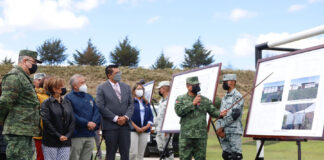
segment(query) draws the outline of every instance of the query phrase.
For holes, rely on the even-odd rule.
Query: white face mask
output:
[[[86,84],[84,84],[79,87],[79,91],[82,92],[87,93],[87,88]]]
[[[141,89],[139,90],[135,90],[135,93],[137,97],[142,97],[144,93],[145,92]]]

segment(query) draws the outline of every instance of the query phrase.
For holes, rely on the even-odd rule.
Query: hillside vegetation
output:
[[[88,88],[88,92],[95,97],[96,91],[96,87],[103,82],[107,80],[105,73],[105,67],[99,66],[39,66],[37,72],[39,73],[41,72],[51,76],[56,76],[65,79],[67,89],[69,90],[71,89],[68,83],[71,76],[78,73],[83,75],[86,77]],[[167,80],[171,80],[173,74],[185,71],[184,70],[174,69],[162,69],[154,70],[142,68],[136,68],[120,67],[122,74],[122,81],[132,86],[141,79],[143,79],[147,82],[154,80],[156,81],[156,86],[160,81]],[[252,87],[255,73],[254,71],[244,70],[222,70],[221,75],[221,79],[223,74],[229,73],[233,73],[237,74],[237,78],[238,80],[237,84],[237,88],[243,95]],[[13,67],[10,65],[0,65],[0,79]],[[218,90],[217,97],[222,97],[225,93],[222,88],[220,83],[218,86]],[[249,95],[245,100],[245,104],[247,105],[249,101],[250,97]],[[159,99],[158,94],[154,94],[155,98]],[[154,92],[157,93],[157,90]]]

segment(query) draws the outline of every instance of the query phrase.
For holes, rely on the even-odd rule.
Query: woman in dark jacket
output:
[[[45,160],[69,160],[71,141],[71,137],[74,131],[75,123],[71,102],[61,97],[66,93],[66,89],[64,87],[64,79],[52,77],[45,84],[45,89],[49,92],[51,96],[46,100],[42,103],[41,110],[41,114],[44,126],[43,131],[43,151]]]
[[[153,124],[153,116],[150,105],[144,97],[144,87],[139,83],[138,83],[133,87],[132,92],[134,99],[134,110],[133,115],[131,119],[133,127],[134,128],[131,133],[131,139],[130,156],[130,160],[142,160],[144,156],[144,152],[147,144],[147,140],[150,133],[150,129],[152,124]]]

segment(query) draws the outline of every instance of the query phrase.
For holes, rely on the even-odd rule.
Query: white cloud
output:
[[[284,33],[273,33],[263,34],[256,37],[251,35],[243,35],[237,39],[236,43],[233,48],[235,55],[240,56],[249,56],[254,55],[255,49],[255,45],[271,41],[275,41],[283,39],[293,35],[286,32],[282,32]],[[275,47],[292,48],[301,49],[310,47],[323,44],[324,42],[324,36],[316,36],[318,37],[314,37],[289,43],[279,46]],[[282,52],[272,52],[272,54],[279,54]]]
[[[255,12],[250,11],[238,8],[237,8],[233,10],[232,10],[229,16],[230,19],[234,21],[238,21],[242,19],[251,18],[255,17],[256,15],[257,17],[257,13]]]
[[[206,45],[206,49],[209,50],[213,51],[212,52],[212,55],[214,55],[214,57],[220,55],[224,54],[225,52],[224,48],[220,47],[216,45]]]
[[[170,58],[169,60],[179,67],[180,67],[181,64],[184,60],[185,46],[179,45],[172,45],[174,46],[169,46],[164,48],[163,51],[165,55],[165,56]]]
[[[288,10],[290,12],[296,12],[301,10],[305,8],[306,6],[307,5],[295,4],[293,5],[291,5]]]
[[[4,0],[0,6],[2,8],[3,14],[2,12],[3,17],[0,17],[0,33],[13,31],[20,28],[27,28],[43,30],[54,29],[70,29],[81,28],[88,24],[88,18],[84,15],[78,15],[81,13],[77,11],[89,11],[99,6],[99,4],[104,0],[82,0],[80,1],[74,0],[14,0]]]
[[[126,4],[138,5],[140,2],[153,2],[157,0],[117,0],[117,2],[116,0],[117,4],[121,5]]]
[[[0,62],[2,62],[2,60],[4,60],[7,56],[7,59],[10,59],[15,62],[16,65],[18,60],[18,54],[19,56],[18,52],[6,49],[3,45],[3,44],[0,43],[0,56],[1,54],[0,58]]]
[[[254,53],[254,47],[256,43],[256,38],[250,35],[243,35],[242,37],[238,38],[236,42],[234,47],[234,51],[235,55],[239,56],[243,56],[252,55],[250,54]]]
[[[154,16],[156,17],[149,18],[146,23],[148,24],[152,24],[159,20],[161,18],[158,16]]]
[[[100,3],[100,1],[98,0],[86,0],[82,1],[76,3],[76,8],[80,10],[89,11],[97,7]]]

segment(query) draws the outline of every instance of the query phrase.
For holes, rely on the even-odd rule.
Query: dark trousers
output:
[[[103,131],[103,135],[106,143],[106,160],[115,160],[115,155],[117,151],[118,147],[121,157],[121,159],[119,160],[129,160],[130,141],[130,130],[128,129],[117,129],[119,130],[115,130]]]

